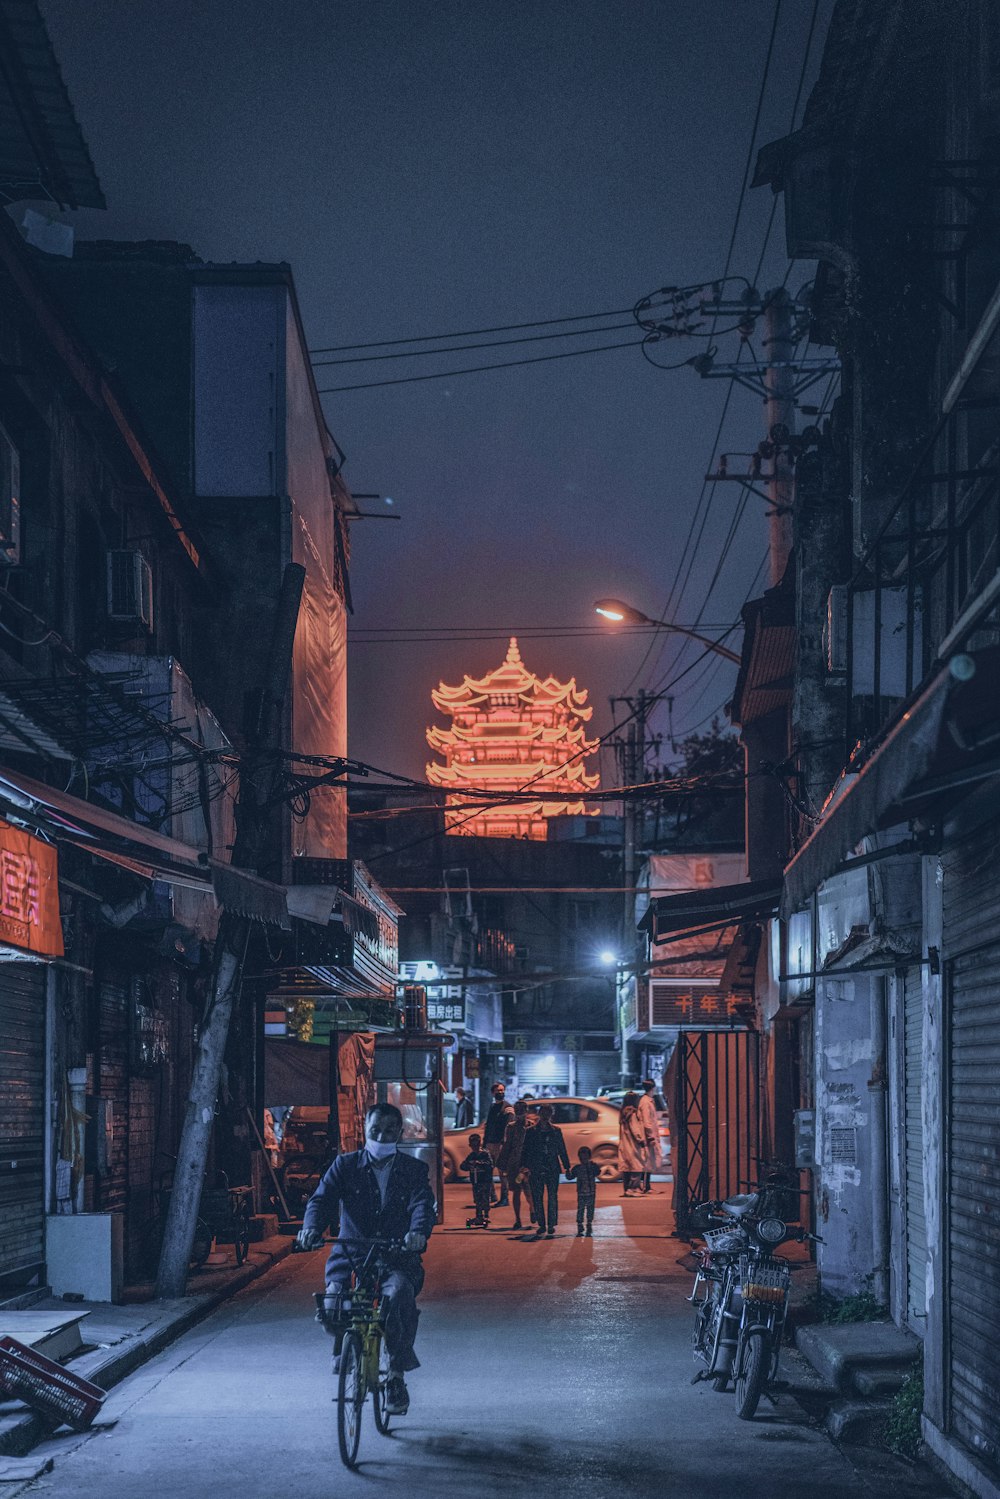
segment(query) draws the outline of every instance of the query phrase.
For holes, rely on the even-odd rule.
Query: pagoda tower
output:
[[[427,743],[445,762],[427,764],[428,781],[447,789],[446,832],[467,835],[545,839],[550,817],[586,813],[585,794],[598,786],[599,774],[587,774],[583,762],[597,750],[599,741],[587,738],[584,726],[594,714],[585,690],[578,689],[574,678],[565,684],[552,677],[541,680],[523,665],[516,638],[512,636],[504,663],[479,680],[468,676],[455,688],[442,683],[431,693],[435,708],[452,719],[451,728],[428,728]],[[475,792],[520,790],[530,784],[538,799],[467,810],[484,799]]]

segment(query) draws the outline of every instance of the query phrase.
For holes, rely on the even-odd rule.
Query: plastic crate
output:
[[[36,1411],[78,1431],[87,1429],[97,1415],[107,1393],[96,1385],[66,1370],[59,1364],[9,1336],[0,1338],[0,1388],[7,1396],[18,1399]]]

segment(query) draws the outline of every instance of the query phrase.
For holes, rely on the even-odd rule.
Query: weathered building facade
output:
[[[1000,990],[997,739],[1000,537],[998,330],[1000,326],[1000,206],[996,146],[1000,117],[1000,20],[990,4],[931,5],[839,0],[802,129],[761,153],[756,180],[784,194],[789,255],[819,263],[811,300],[813,343],[836,349],[842,363],[841,393],[829,421],[798,452],[794,514],[794,678],[788,705],[789,860],[784,871],[780,918],[767,932],[778,1003],[812,1011],[815,1108],[814,1198],[823,1286],[838,1294],[869,1290],[923,1341],[925,1439],[934,1453],[978,1495],[1000,1494],[1000,1397],[994,1352],[1000,1329],[1000,1094]]]

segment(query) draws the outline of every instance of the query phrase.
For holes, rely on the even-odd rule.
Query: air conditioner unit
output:
[[[835,585],[829,591],[824,628],[824,650],[827,673],[831,675],[845,675],[847,668],[848,640],[848,591],[846,585]]]
[[[135,623],[151,633],[153,626],[152,572],[144,556],[137,550],[116,549],[108,551],[107,576],[109,618],[116,621]]]
[[[0,425],[0,566],[16,566],[20,561],[20,459],[18,450],[5,430]]]

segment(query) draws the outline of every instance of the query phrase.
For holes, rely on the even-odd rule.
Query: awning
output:
[[[640,924],[642,928],[649,930],[654,944],[670,941],[673,934],[680,936],[723,929],[753,917],[770,915],[776,912],[782,889],[780,880],[747,882],[725,886],[708,887],[667,896],[654,897]]]
[[[823,819],[786,868],[781,908],[783,918],[802,907],[823,882],[836,872],[866,836],[917,817],[931,808],[940,813],[954,794],[960,795],[987,776],[1000,772],[995,756],[1000,735],[1000,648],[994,647],[954,657],[909,704],[858,775],[836,789]]]
[[[214,897],[223,907],[245,917],[285,928],[289,925],[284,888],[209,857],[203,851],[84,800],[41,783],[19,772],[0,767],[0,809],[11,816],[97,857],[122,867],[142,878],[159,880]]]
[[[330,1100],[330,1053],[328,1045],[314,1045],[289,1038],[268,1037],[264,1041],[264,1106],[268,1108],[291,1105],[328,1107]]]

